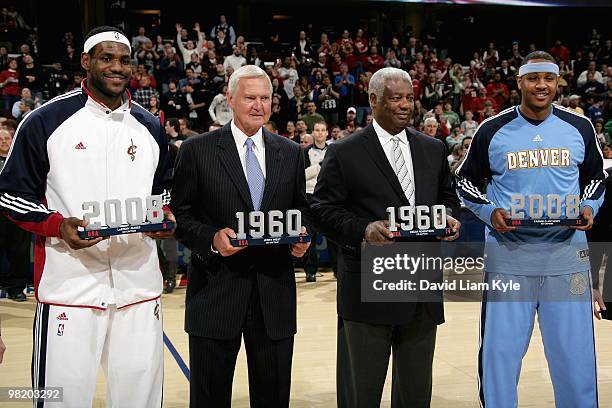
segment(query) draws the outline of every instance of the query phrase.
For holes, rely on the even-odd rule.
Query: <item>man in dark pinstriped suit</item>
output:
[[[187,140],[181,147],[175,168],[172,207],[180,226],[176,233],[177,239],[192,250],[192,269],[187,288],[185,329],[189,335],[190,361],[190,407],[230,407],[232,384],[236,358],[243,338],[248,362],[249,386],[251,407],[289,407],[293,337],[296,332],[296,289],[291,255],[302,257],[310,244],[238,248],[231,246],[229,239],[236,237],[236,212],[242,212],[298,209],[302,211],[304,224],[308,225],[309,211],[305,193],[304,161],[298,144],[262,129],[271,114],[271,83],[264,71],[254,66],[243,66],[230,78],[228,100],[233,110],[233,120],[222,128]]]

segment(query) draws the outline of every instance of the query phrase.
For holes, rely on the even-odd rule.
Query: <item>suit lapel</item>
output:
[[[364,138],[366,150],[398,196],[405,205],[410,205],[400,184],[396,174],[391,165],[381,145],[375,130],[371,124],[364,129]]]
[[[223,127],[220,139],[218,141],[218,154],[221,162],[238,191],[241,197],[251,212],[253,210],[253,206],[249,188],[239,156],[231,129],[230,122]]]
[[[277,188],[283,164],[283,157],[280,151],[280,147],[277,141],[278,136],[268,132],[264,127],[263,132],[263,138],[265,146],[265,154],[266,176],[264,192],[260,208],[261,211],[267,211]]]

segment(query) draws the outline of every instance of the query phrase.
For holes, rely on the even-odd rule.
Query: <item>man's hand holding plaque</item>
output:
[[[446,213],[446,207],[443,205],[435,205],[430,207],[425,205],[419,205],[415,207],[405,206],[397,208],[393,207],[388,207],[386,211],[388,215],[388,221],[385,225],[393,236],[394,238],[405,237],[412,237],[435,236],[442,240],[451,241],[457,238],[460,227],[460,222]]]
[[[161,195],[145,197],[146,207],[143,207],[143,200],[138,197],[127,198],[124,202],[117,199],[106,200],[102,203],[95,201],[83,202],[82,209],[87,212],[83,215],[83,222],[78,225],[84,229],[77,231],[81,240],[95,240],[100,237],[136,233],[144,233],[151,238],[162,239],[172,235],[175,227],[174,215],[163,208]],[[95,221],[101,214],[102,205],[104,210],[104,225],[99,221]],[[125,213],[125,221],[123,218]]]
[[[302,225],[301,218],[301,212],[296,209],[291,209],[284,213],[277,210],[272,210],[265,213],[261,211],[254,211],[247,214],[243,212],[236,212],[238,230],[233,237],[229,236],[229,242],[234,247],[259,246],[263,245],[304,244],[310,242],[310,237]],[[300,246],[294,246],[292,249],[298,256],[308,248],[302,245]]]
[[[502,209],[497,209],[493,212],[491,222],[498,232],[507,232],[519,227],[535,227],[566,226],[580,230],[589,230],[593,223],[592,209],[587,206],[580,210],[580,196],[573,194],[563,196],[556,194],[550,194],[546,195],[534,194],[526,196],[522,194],[515,194],[511,196],[512,205],[509,213]]]

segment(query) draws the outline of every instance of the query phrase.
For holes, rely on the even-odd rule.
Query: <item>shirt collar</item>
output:
[[[238,148],[244,147],[246,141],[249,137],[243,132],[235,125],[234,120],[232,120],[230,125],[234,139]],[[255,149],[260,151],[264,149],[263,139],[263,135],[262,128],[259,129],[254,135],[250,137],[254,143]]]
[[[399,133],[395,135],[392,135],[380,126],[374,118],[372,123],[376,133],[380,140],[381,144],[385,144],[389,141],[394,137],[397,136],[402,143],[408,143],[406,132],[405,128]]]
[[[131,110],[132,104],[132,99],[130,91],[126,87],[126,90],[122,98],[123,103],[116,109],[114,111],[112,110],[94,97],[89,90],[86,85],[86,79],[83,79],[81,86],[83,90],[88,97],[87,103],[91,106],[95,108],[104,114],[113,114],[118,113],[122,114],[127,112]]]

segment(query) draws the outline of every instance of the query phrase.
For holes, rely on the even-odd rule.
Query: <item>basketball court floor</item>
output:
[[[303,274],[296,275],[298,295],[298,332],[295,339],[291,400],[291,407],[335,407],[336,311],[336,281],[330,272],[320,274],[316,283],[306,283]],[[435,355],[432,408],[459,408],[478,407],[477,394],[477,356],[480,307],[477,302],[446,302],[446,323],[439,327]],[[2,336],[7,348],[3,362],[0,366],[0,387],[30,385],[31,335],[35,301],[30,297],[26,303],[17,303],[4,299],[0,300]],[[519,390],[519,403],[521,407],[554,407],[553,394],[539,331],[536,325],[529,350],[524,360]],[[612,407],[612,321],[595,321],[600,407]],[[182,358],[188,362],[188,338],[183,329],[185,289],[178,289],[170,295],[163,295],[164,331]],[[188,382],[172,354],[165,347],[164,407],[187,407],[189,394]],[[249,407],[248,386],[245,355],[243,349],[238,358],[234,383],[233,407]],[[93,407],[105,407],[105,379],[100,373]],[[390,374],[383,395],[383,407],[390,407]],[[0,406],[10,408],[31,407],[31,403],[0,403]]]

